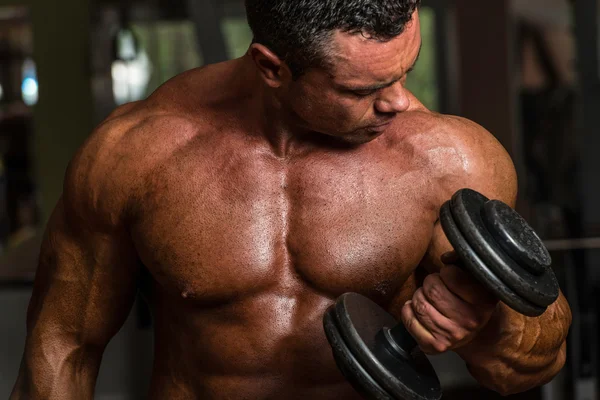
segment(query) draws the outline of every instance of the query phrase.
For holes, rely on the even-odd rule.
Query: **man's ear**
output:
[[[273,88],[279,88],[288,77],[291,77],[291,72],[285,62],[265,46],[257,43],[253,43],[250,48],[248,53],[255,63],[262,77],[266,84]]]

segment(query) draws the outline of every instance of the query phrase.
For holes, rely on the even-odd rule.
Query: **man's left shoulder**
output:
[[[518,184],[516,171],[514,163],[505,147],[500,143],[494,135],[478,124],[467,119],[453,116],[439,116],[446,123],[448,136],[456,143],[457,151],[461,152],[469,164],[466,173],[463,177],[463,185],[478,191],[489,197],[502,200],[512,205],[516,202]]]
[[[517,192],[517,177],[513,161],[507,151],[494,135],[478,124],[465,118],[447,115],[429,113],[416,118],[426,118],[420,126],[428,127],[421,135],[420,141],[425,145],[421,148],[431,156],[432,162],[442,177],[441,183],[449,194],[463,188],[470,188],[478,191],[491,198],[499,199],[511,203],[515,203]]]
[[[470,120],[459,117],[447,115],[438,115],[437,119],[446,136],[462,154],[469,157],[469,160],[473,163],[483,163],[488,166],[493,162],[499,163],[499,167],[513,166],[511,158],[507,151],[494,135],[480,125]]]

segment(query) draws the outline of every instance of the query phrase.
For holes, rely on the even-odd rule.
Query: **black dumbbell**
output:
[[[463,189],[441,208],[440,219],[445,233],[460,259],[459,264],[509,307],[522,314],[533,317],[542,315],[558,298],[559,288],[556,278],[551,268],[551,258],[542,241],[521,216],[509,206],[499,201],[491,201],[475,191]],[[326,313],[324,319],[324,328],[338,366],[349,382],[367,399],[436,400],[441,398],[442,393],[438,377],[426,356],[421,352],[413,338],[395,318],[369,299],[358,294],[350,293],[342,296]]]

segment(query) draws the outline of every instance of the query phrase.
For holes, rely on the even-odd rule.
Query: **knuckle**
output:
[[[417,318],[411,306],[408,306],[403,310],[401,318],[402,322],[406,329],[412,333],[414,333],[415,321],[416,323]]]
[[[479,328],[479,324],[477,322],[473,321],[469,321],[466,325],[466,328],[470,331],[475,331]]]
[[[441,281],[440,281],[439,277],[433,275],[428,277],[424,285],[424,294],[426,298],[433,302],[439,301],[443,297],[442,293],[443,293],[441,285],[442,285]]]
[[[430,274],[425,277],[423,284],[424,287],[426,287],[433,284],[434,285],[441,281],[441,277],[440,273],[436,273],[434,274]]]
[[[427,306],[421,303],[416,303],[415,306],[415,313],[417,316],[418,317],[427,317],[428,315],[427,310]]]
[[[451,333],[451,338],[454,343],[457,343],[462,341],[467,338],[468,335],[466,331],[462,330],[456,330],[452,332]]]
[[[437,352],[440,353],[444,353],[448,351],[450,347],[449,346],[448,344],[440,341],[435,341],[432,345],[433,349]]]
[[[414,302],[413,303],[413,309],[415,313],[418,317],[424,317],[428,316],[428,307],[427,302],[417,297],[416,301]]]
[[[480,325],[480,323],[478,319],[473,317],[466,317],[462,325],[468,330],[470,331],[474,331],[478,329]]]

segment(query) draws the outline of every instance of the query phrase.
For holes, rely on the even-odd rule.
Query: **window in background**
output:
[[[136,34],[129,28],[123,27],[116,36],[113,43],[114,53],[114,60],[111,67],[112,82],[114,98],[117,105],[121,105],[126,103],[140,100],[146,97],[147,89],[152,71],[152,65],[145,49],[140,44]]]
[[[133,27],[140,40],[140,47],[144,49],[148,56],[149,62],[154,66],[147,89],[147,94],[151,93],[165,82],[178,74],[203,65],[202,55],[198,50],[195,28],[192,21],[159,21],[150,23],[136,23]],[[252,40],[252,34],[244,17],[225,17],[222,22],[222,29],[227,45],[227,53],[231,59],[243,56]]]
[[[434,9],[429,7],[421,7],[419,12],[420,16],[422,40],[422,47],[419,60],[414,70],[409,76],[407,82],[408,89],[428,108],[435,111],[439,111],[439,93],[437,79],[436,68],[437,62],[436,58],[435,19],[436,17]]]
[[[179,74],[188,70],[202,66],[203,62],[202,57],[198,50],[195,28],[191,21],[158,21],[150,23],[134,23],[133,28],[140,40],[140,44],[147,54],[150,62],[153,66],[153,71],[150,77],[146,93],[150,94],[166,81]]]
[[[242,57],[245,54],[249,47],[253,37],[252,33],[248,25],[245,17],[228,17],[223,19],[222,24],[222,28],[228,48],[228,53],[231,59]]]

